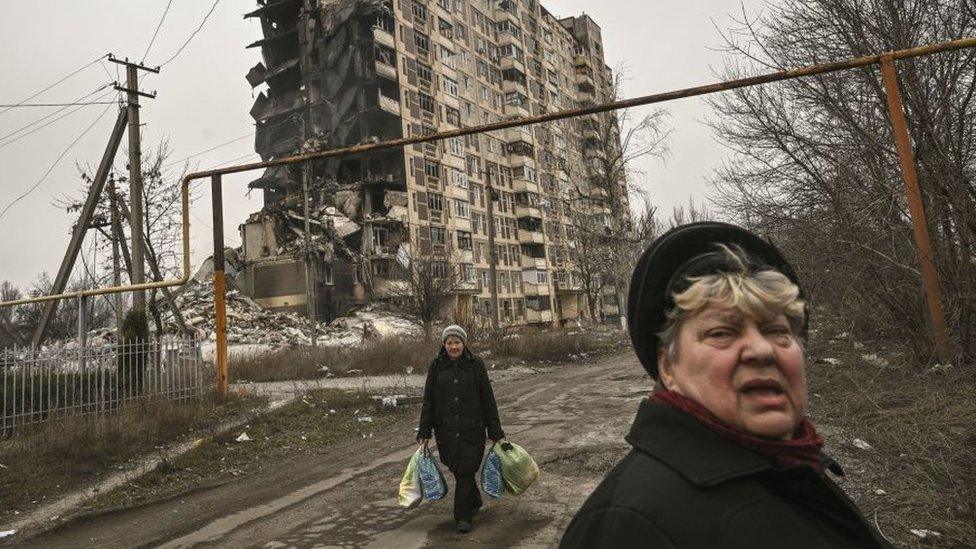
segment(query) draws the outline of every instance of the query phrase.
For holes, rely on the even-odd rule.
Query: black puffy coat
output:
[[[629,548],[792,548],[889,547],[839,487],[823,473],[808,467],[778,469],[771,461],[723,437],[681,411],[647,399],[641,405],[627,440],[634,448],[603,480],[571,522],[559,546],[564,549],[588,547]],[[829,469],[842,473],[836,463],[826,458]]]
[[[442,462],[454,473],[473,473],[479,468],[486,443],[486,435],[493,440],[504,438],[496,403],[489,378],[483,362],[466,348],[460,358],[455,361],[451,361],[443,347],[437,357],[433,360],[428,369],[418,433],[419,439],[429,439],[433,430],[436,440],[438,453]]]

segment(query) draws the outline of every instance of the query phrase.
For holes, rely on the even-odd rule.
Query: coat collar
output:
[[[661,461],[697,486],[708,487],[730,480],[775,469],[773,463],[759,454],[736,444],[716,433],[692,417],[671,407],[654,401],[648,398],[641,401],[635,420],[626,439],[635,449],[651,455]],[[844,474],[840,464],[825,454],[821,454],[824,467],[840,477]]]
[[[658,459],[697,486],[708,487],[730,480],[773,469],[773,463],[762,456],[738,445],[714,432],[690,416],[680,411],[645,398],[640,404],[635,420],[626,439],[633,447]]]

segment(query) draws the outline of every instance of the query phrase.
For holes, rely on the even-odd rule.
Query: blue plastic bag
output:
[[[446,496],[448,491],[446,482],[429,449],[425,447],[418,460],[418,465],[421,489],[424,499],[431,500],[439,500]]]
[[[492,498],[499,499],[502,495],[504,491],[504,487],[499,456],[495,452],[495,446],[494,444],[487,454],[481,470],[481,484],[483,492]]]

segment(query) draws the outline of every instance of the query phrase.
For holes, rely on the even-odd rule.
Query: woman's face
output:
[[[448,356],[453,359],[459,358],[462,354],[464,348],[464,344],[462,340],[456,336],[449,336],[444,343]]]
[[[727,423],[755,436],[772,439],[790,439],[804,415],[807,397],[803,353],[786,317],[781,313],[767,320],[757,320],[739,309],[711,305],[685,320],[678,329],[676,360],[672,364],[663,350],[659,358],[659,369],[662,380],[667,388],[694,400]]]

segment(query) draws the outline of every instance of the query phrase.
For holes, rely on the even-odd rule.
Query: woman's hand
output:
[[[420,445],[425,447],[428,446],[430,439],[428,438],[418,438],[417,440]]]

